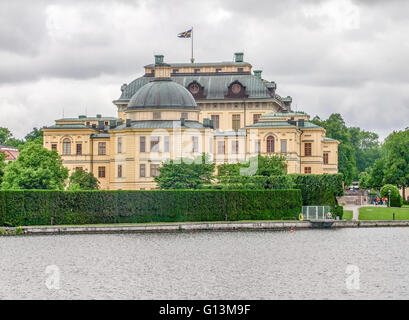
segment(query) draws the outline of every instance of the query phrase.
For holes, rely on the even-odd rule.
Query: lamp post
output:
[[[390,206],[390,202],[391,194],[391,190],[388,190],[389,200],[389,208]]]

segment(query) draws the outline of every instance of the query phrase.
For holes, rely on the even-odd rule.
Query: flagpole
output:
[[[193,25],[191,28],[191,63],[194,63],[194,59],[193,48]]]

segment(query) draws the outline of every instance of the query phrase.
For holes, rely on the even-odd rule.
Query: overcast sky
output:
[[[50,125],[64,113],[66,117],[88,114],[116,115],[116,108],[111,102],[120,96],[120,87],[143,74],[143,66],[153,62],[153,54],[163,54],[166,62],[188,62],[190,57],[190,40],[177,38],[177,34],[194,25],[195,54],[196,62],[232,61],[234,52],[243,51],[245,60],[253,65],[253,69],[263,69],[263,78],[278,83],[277,94],[293,96],[293,108],[326,118],[332,113],[340,112],[349,126],[356,126],[376,132],[383,138],[394,129],[403,129],[409,125],[409,1],[391,0],[387,1],[367,0],[300,1],[294,0],[279,1],[217,0],[190,1],[140,0],[127,1],[99,0],[0,0],[0,127],[8,127],[16,137],[21,138],[34,127]]]

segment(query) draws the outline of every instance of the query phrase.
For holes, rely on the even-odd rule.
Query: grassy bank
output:
[[[342,220],[352,220],[353,216],[353,211],[349,210],[344,210],[343,216]]]
[[[395,220],[409,220],[409,207],[397,208],[374,207],[361,207],[359,210],[359,220],[393,220],[393,213],[395,213]]]

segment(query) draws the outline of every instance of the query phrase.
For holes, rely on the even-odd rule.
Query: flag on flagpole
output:
[[[178,34],[177,36],[180,38],[191,38],[192,33],[192,29],[190,29],[186,31]]]

